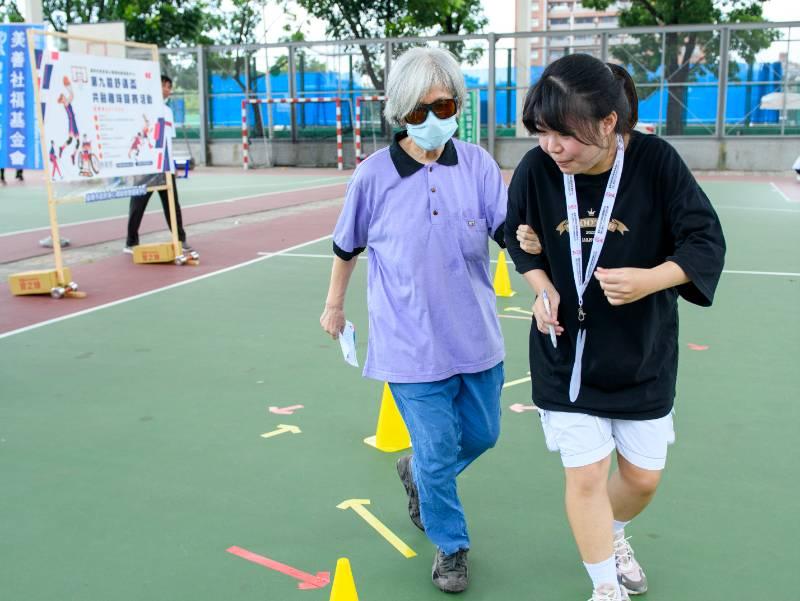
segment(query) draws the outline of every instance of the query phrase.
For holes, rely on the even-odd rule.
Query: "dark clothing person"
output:
[[[147,192],[146,194],[132,197],[130,203],[128,227],[126,242],[126,247],[132,247],[139,244],[139,238],[138,231],[149,200],[153,192]],[[166,176],[172,179],[173,186],[178,235],[179,241],[183,243],[186,241],[186,234],[182,225],[182,218],[180,205],[178,199],[178,189],[175,183],[175,175],[167,172]],[[171,222],[169,213],[168,194],[168,190],[160,190],[158,193],[160,197],[164,213],[168,225],[171,229]]]

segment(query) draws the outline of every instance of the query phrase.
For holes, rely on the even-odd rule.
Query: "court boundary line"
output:
[[[794,201],[787,196],[774,182],[769,182],[770,185],[772,189],[776,192],[788,203],[794,203],[797,201]]]
[[[800,277],[800,272],[780,272],[762,271],[740,270],[723,270],[722,274],[743,275],[772,276],[785,277]],[[277,253],[283,256],[293,258],[326,259],[333,259],[335,255],[303,253],[293,253],[288,251],[286,252]],[[256,253],[261,256],[267,257],[275,255],[276,253],[262,252]],[[367,256],[359,256],[358,260],[366,260]],[[497,259],[490,259],[490,263],[497,263]]]
[[[193,208],[233,202],[266,196],[271,196],[279,194],[284,194],[298,191],[307,191],[345,184],[348,182],[336,182],[334,183],[293,189],[268,192],[237,197],[232,198],[189,205],[181,206],[182,211],[186,211]],[[69,223],[65,224],[59,223],[59,228],[61,229],[69,227],[111,221],[117,219],[127,219],[127,215],[123,214],[121,215]],[[51,226],[45,226],[5,233],[0,233],[0,238],[16,235],[41,231],[49,231]],[[159,214],[163,211],[155,207],[154,209],[146,211],[146,214]]]
[[[70,319],[146,297],[225,273],[263,261],[306,246],[332,238],[332,233],[319,238],[305,242],[262,256],[195,277],[141,293],[66,315],[36,323],[0,334],[0,340],[19,334]]]

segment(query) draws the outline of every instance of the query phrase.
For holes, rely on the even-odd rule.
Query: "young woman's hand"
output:
[[[601,286],[608,301],[611,305],[618,306],[634,302],[654,292],[651,269],[627,268],[607,269],[598,267],[594,274]]]
[[[320,319],[320,323],[323,330],[327,333],[335,340],[337,340],[339,335],[343,330],[345,325],[345,314],[342,307],[326,305]]]
[[[520,244],[520,248],[529,254],[539,254],[543,251],[537,234],[531,227],[525,224],[520,224],[516,232],[516,237]]]
[[[565,329],[560,326],[557,318],[560,301],[560,296],[554,288],[548,286],[546,289],[550,307],[550,313],[548,314],[545,308],[542,294],[538,295],[532,309],[534,318],[539,332],[543,334],[549,334],[549,330],[548,326],[553,325],[556,335],[561,335]]]

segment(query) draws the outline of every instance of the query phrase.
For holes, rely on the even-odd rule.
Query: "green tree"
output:
[[[7,22],[14,23],[25,22],[14,0],[0,0],[0,23]]]
[[[303,8],[311,15],[325,22],[327,35],[333,38],[344,39],[350,38],[371,39],[390,37],[408,37],[428,35],[465,34],[480,32],[488,21],[482,13],[480,0],[296,0],[296,4]],[[377,67],[382,49],[370,44],[360,44],[358,48],[361,54],[363,70],[376,89],[385,89],[385,71]],[[448,48],[461,59],[473,62],[481,55],[479,50],[465,52],[464,43],[447,43]],[[397,50],[401,51],[405,46],[399,44]]]
[[[43,0],[43,13],[45,21],[51,24],[56,31],[66,31],[67,24],[78,23],[94,23],[106,21],[123,21],[126,26],[126,35],[131,40],[146,43],[152,43],[163,47],[214,43],[206,32],[217,27],[218,0]],[[0,0],[0,19],[22,20],[15,0]]]
[[[618,24],[622,27],[689,24],[762,22],[762,0],[631,0],[628,6],[620,11]],[[717,69],[720,38],[718,32],[670,32],[665,35],[663,60],[665,83],[673,85],[668,90],[666,134],[679,135],[683,133],[688,87],[683,85],[702,74],[702,69],[696,65],[700,60],[708,69]],[[656,34],[637,35],[634,42],[612,47],[612,55],[625,64],[632,65],[636,79],[646,81],[661,65],[661,34]],[[764,29],[732,32],[730,50],[737,53],[752,66],[757,52],[767,47],[779,36],[775,30]],[[581,0],[584,7],[605,10],[613,0]],[[730,73],[734,73],[735,65],[731,64]]]

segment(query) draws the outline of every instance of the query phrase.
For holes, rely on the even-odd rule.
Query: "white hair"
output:
[[[391,66],[386,91],[387,99],[384,112],[385,118],[394,126],[404,126],[404,117],[415,108],[433,87],[439,86],[445,89],[457,99],[460,107],[466,97],[466,88],[463,74],[453,54],[443,49],[423,47],[417,47],[404,52]]]

